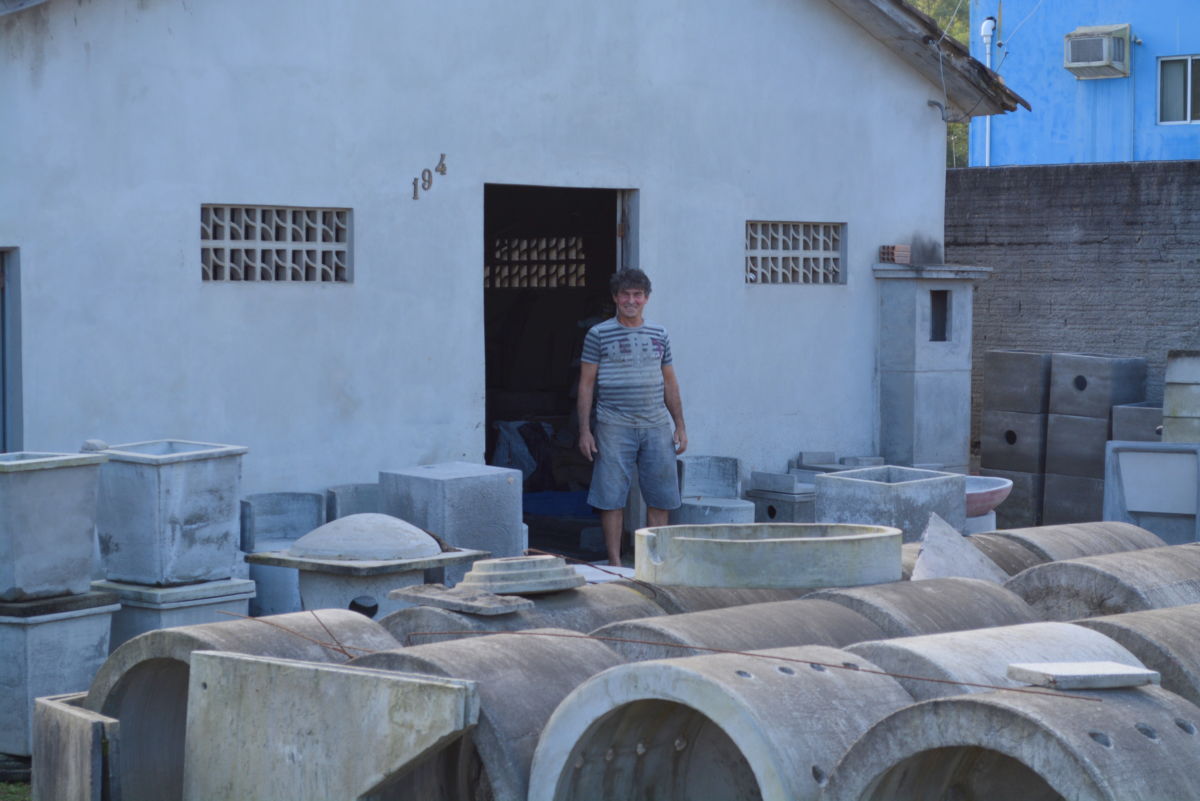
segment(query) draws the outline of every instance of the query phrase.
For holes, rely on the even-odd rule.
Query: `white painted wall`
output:
[[[484,401],[481,238],[484,183],[639,189],[641,263],[656,282],[648,316],[671,329],[694,453],[738,455],[747,469],[781,469],[800,447],[866,454],[877,449],[874,258],[880,244],[942,238],[944,127],[926,101],[941,94],[826,0],[704,0],[315,2],[311,0],[54,0],[0,19],[0,123],[8,135],[0,159],[0,245],[21,248],[26,449],[75,450],[87,436],[120,442],[168,436],[246,445],[245,491],[299,490],[373,479],[379,469],[453,459],[482,460]],[[198,211],[202,203],[353,207],[355,280],[349,286],[201,283]],[[747,286],[742,278],[746,219],[848,222],[849,283],[844,286]],[[411,199],[411,178],[446,152],[449,170],[419,202]]]

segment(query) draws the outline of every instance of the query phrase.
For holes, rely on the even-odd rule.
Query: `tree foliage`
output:
[[[972,0],[909,0],[911,4],[933,18],[944,31],[964,45],[969,44],[970,28],[970,7]],[[946,154],[948,167],[962,167],[967,165],[968,139],[968,124],[964,122],[952,122],[947,124]]]

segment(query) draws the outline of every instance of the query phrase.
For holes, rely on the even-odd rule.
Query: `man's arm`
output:
[[[688,442],[682,407],[681,397],[677,378],[672,364],[662,365],[662,371],[664,383],[664,400],[675,426],[674,442],[677,455],[686,452]]]
[[[590,425],[595,383],[598,369],[598,364],[583,362],[580,365],[580,374],[577,395],[577,411],[579,430],[578,448],[588,461],[592,461],[597,449],[593,436],[590,430]]]

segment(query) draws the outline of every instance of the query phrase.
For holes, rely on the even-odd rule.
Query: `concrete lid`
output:
[[[464,588],[484,590],[496,594],[536,594],[576,588],[586,583],[586,579],[567,565],[560,556],[536,555],[482,560],[475,562],[470,572],[466,574],[458,586]]]
[[[296,540],[285,553],[289,556],[316,559],[358,561],[374,561],[411,559],[436,555],[442,551],[432,536],[410,523],[389,515],[374,513],[361,513],[340,518],[323,525]]]

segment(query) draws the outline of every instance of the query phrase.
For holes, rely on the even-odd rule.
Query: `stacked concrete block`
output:
[[[677,462],[682,505],[669,513],[669,522],[673,525],[735,524],[752,523],[755,519],[755,507],[753,502],[738,498],[740,461],[733,457],[709,456],[683,456]]]
[[[1013,350],[994,350],[984,353],[983,406],[981,425],[981,475],[1011,479],[1013,486],[1009,499],[996,511],[998,527],[1004,528],[1041,525],[1051,361],[1050,354]]]
[[[985,268],[951,266],[905,267],[881,264],[874,267],[878,301],[878,347],[880,450],[885,462],[892,465],[941,464],[950,472],[966,472],[969,461],[973,283],[991,271]]]
[[[744,496],[755,505],[754,521],[760,523],[815,523],[815,487],[811,480],[805,481],[806,476],[793,473],[780,474],[755,471],[751,475],[751,488]]]
[[[223,613],[248,614],[250,599],[254,597],[254,582],[236,575],[242,564],[240,491],[241,457],[249,450],[243,446],[165,439],[106,446],[96,443],[107,460],[101,468],[96,528],[106,578],[93,586],[116,594],[123,607],[114,617],[113,628],[119,638],[129,638],[153,629],[227,619]]]
[[[0,453],[0,753],[24,757],[31,754],[34,698],[85,690],[107,655],[112,614],[119,609],[113,594],[91,590],[93,543],[100,467],[106,459],[100,454]]]
[[[487,552],[494,557],[519,556],[528,548],[527,531],[522,522],[522,476],[519,470],[462,462],[452,462],[381,472],[379,481],[382,511],[428,531],[453,546]],[[466,567],[447,568],[447,584],[456,583],[466,573]]]
[[[1200,442],[1200,351],[1188,350],[1171,350],[1169,354],[1165,373],[1162,442]]]
[[[1047,524],[1095,521],[1103,518],[1105,447],[1110,435],[1112,408],[1117,405],[1144,401],[1146,365],[1145,359],[1086,354],[1060,353],[1052,356],[1051,365],[1049,411],[1047,423],[1043,522]]]
[[[1120,404],[1114,406],[1112,410],[1112,440],[1126,442],[1162,442],[1163,414],[1163,407],[1159,404],[1147,401],[1138,403]]]

